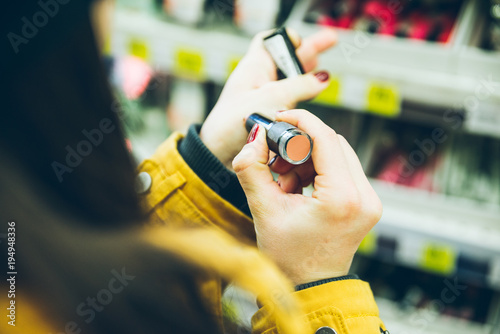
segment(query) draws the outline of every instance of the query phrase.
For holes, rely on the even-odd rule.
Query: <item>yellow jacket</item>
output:
[[[355,279],[336,281],[294,292],[290,283],[255,247],[255,234],[252,221],[206,185],[185,163],[177,148],[183,135],[176,133],[163,143],[152,157],[144,161],[139,168],[139,173],[147,173],[146,177],[149,181],[144,190],[143,199],[144,208],[150,213],[150,224],[143,237],[156,246],[177,253],[189,261],[217,274],[211,279],[200,282],[200,290],[211,306],[212,311],[222,324],[221,294],[224,288],[222,281],[232,281],[258,296],[262,307],[252,318],[253,333],[269,333],[368,334],[383,333],[386,329],[379,316],[378,309],[368,283]],[[18,312],[16,327],[9,326],[4,318],[0,323],[0,333],[52,333],[49,323],[27,302]],[[184,227],[211,227],[209,231],[198,229],[187,229]],[[6,305],[3,293],[0,297],[0,305]]]

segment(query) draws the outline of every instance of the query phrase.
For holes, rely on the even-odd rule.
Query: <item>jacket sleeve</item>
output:
[[[167,224],[171,226],[211,226],[221,229],[240,240],[255,244],[255,234],[252,220],[240,210],[219,195],[217,191],[203,182],[184,160],[178,150],[179,143],[183,137],[180,133],[174,133],[160,146],[151,158],[144,161],[139,167],[139,174],[144,174],[149,183],[143,188],[142,202],[145,209],[150,215],[150,221],[154,224]]]
[[[327,334],[376,334],[385,333],[386,329],[379,316],[379,311],[371,290],[369,284],[358,279],[347,279],[323,284],[295,292],[295,296],[305,315],[305,320],[311,329],[310,333]],[[280,333],[273,318],[272,305],[264,305],[252,318],[253,334],[262,333],[268,334],[275,333]]]

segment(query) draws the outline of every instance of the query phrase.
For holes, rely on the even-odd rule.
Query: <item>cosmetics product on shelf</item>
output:
[[[189,24],[193,25],[198,23],[202,21],[204,13],[205,0],[163,0],[163,8],[166,14],[185,24]]]
[[[465,326],[468,322],[483,324],[494,320],[495,315],[490,313],[491,308],[495,306],[495,297],[499,293],[484,286],[484,282],[470,275],[462,270],[471,270],[478,273],[484,273],[484,264],[475,259],[459,256],[457,272],[454,276],[445,278],[441,276],[415,269],[402,266],[392,262],[373,257],[357,256],[353,262],[357,274],[369,281],[376,299],[381,298],[392,301],[397,306],[400,317],[412,317],[409,319],[423,319],[422,314],[436,321],[440,318],[447,321],[454,321],[461,320]],[[455,287],[461,287],[461,291],[455,290],[458,294],[453,294],[449,288],[453,283]]]
[[[121,87],[127,98],[133,100],[138,99],[145,91],[153,75],[153,72],[150,66],[143,60],[134,56],[127,56],[123,58],[117,59],[114,64],[113,75],[113,80],[117,85]]]
[[[436,136],[435,128],[417,127],[395,121],[368,119],[368,127],[361,130],[362,136],[356,149],[360,160],[367,175],[386,182],[418,189],[425,191],[440,193],[456,198],[464,198],[483,203],[490,203],[494,205],[500,205],[500,139],[476,136],[468,134],[447,132],[441,132]]]
[[[269,30],[275,26],[280,10],[280,0],[235,0],[234,21],[237,27],[249,34],[253,35],[261,31]]]
[[[396,7],[394,1],[386,0],[324,0],[314,2],[304,17],[306,22],[316,24],[385,35],[402,37],[412,39],[434,41],[444,43],[448,42],[461,6],[462,0],[438,1],[399,1]]]
[[[169,128],[173,131],[179,131],[185,133],[190,125],[194,123],[202,123],[206,114],[206,96],[203,84],[182,79],[175,79],[170,94],[170,102],[167,108],[167,120]]]
[[[155,8],[155,0],[117,0],[116,2],[119,7],[135,10],[145,12],[154,12]]]
[[[482,15],[484,15],[486,22],[484,32],[484,37],[483,47],[490,50],[496,51],[500,51],[500,1],[496,0],[483,1]]]

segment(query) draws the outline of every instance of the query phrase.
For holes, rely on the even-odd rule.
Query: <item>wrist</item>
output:
[[[205,125],[204,123],[199,133],[199,137],[202,142],[221,163],[228,169],[232,170],[231,163],[232,163],[231,154],[227,148],[223,146],[224,140],[220,139],[215,136],[211,135],[206,131]]]
[[[320,281],[335,278],[347,276],[349,273],[352,262],[352,258],[343,264],[338,263],[335,267],[324,263],[320,264],[319,262],[314,265],[300,268],[303,269],[299,272],[295,272],[295,275],[289,277],[296,286],[298,286],[312,282]]]
[[[354,274],[350,274],[352,275],[346,275],[338,277],[334,277],[326,279],[311,282],[298,285],[295,286],[295,291],[298,291],[317,286],[325,284],[332,282],[347,280],[356,279],[354,280],[359,280],[359,276]]]

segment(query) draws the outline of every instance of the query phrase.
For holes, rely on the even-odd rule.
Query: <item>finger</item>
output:
[[[331,29],[323,29],[318,32],[306,38],[302,41],[301,45],[297,50],[297,55],[301,63],[305,65],[316,59],[318,55],[332,47],[336,44],[338,40],[338,36],[335,30]],[[308,71],[307,69],[304,70]]]
[[[271,169],[274,173],[280,174],[284,174],[291,170],[291,169],[295,166],[286,161],[278,155],[276,155],[276,159],[269,165]]]
[[[318,76],[312,73],[298,76],[277,81],[270,82],[262,86],[260,89],[264,95],[268,97],[270,104],[283,106],[287,108],[293,108],[299,102],[309,100],[315,97],[325,89],[329,84],[328,75]]]
[[[358,189],[363,193],[374,191],[366,176],[357,155],[350,145],[344,137],[339,135],[340,143],[350,171],[352,177]]]
[[[278,80],[277,79],[276,67],[271,57],[265,49],[263,43],[263,39],[272,33],[272,30],[268,30],[259,33],[255,35],[251,42],[248,50],[244,57],[240,61],[226,82],[223,91],[221,95],[228,94],[234,94],[238,92],[249,90],[257,88],[270,81]]]
[[[317,175],[314,169],[314,166],[311,159],[305,163],[300,165],[296,165],[291,169],[285,173],[279,175],[281,176],[285,176],[289,174],[292,174],[298,178],[299,183],[298,183],[301,187],[305,187],[312,183],[313,179]]]
[[[289,38],[295,48],[296,49],[300,47],[301,46],[302,40],[299,34],[294,29],[290,28],[286,28],[286,31]]]
[[[307,73],[314,70],[317,67],[318,63],[318,59],[316,58],[314,58],[305,63],[303,63],[303,67],[305,72]]]
[[[267,164],[269,157],[269,150],[266,141],[266,132],[264,127],[259,126],[257,131],[255,141],[245,145],[241,151],[233,161],[233,168],[246,195],[250,205],[254,204],[258,201],[262,205],[268,205],[281,191],[278,185],[274,182],[273,177]]]
[[[295,193],[298,187],[301,187],[301,182],[299,177],[292,169],[291,171],[278,177],[278,184],[284,192],[289,193]]]
[[[313,141],[313,149],[311,157],[317,176],[314,181],[316,190],[323,188],[327,189],[331,187],[346,190],[357,190],[349,170],[349,166],[345,157],[343,151],[339,138],[333,129],[330,128],[314,115],[305,110],[296,109],[277,113],[276,120],[287,122],[307,132]]]

